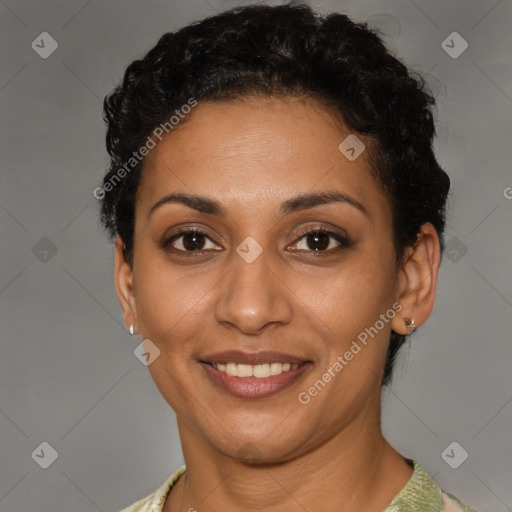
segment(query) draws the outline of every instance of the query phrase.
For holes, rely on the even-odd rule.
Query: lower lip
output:
[[[218,370],[208,363],[201,362],[200,364],[204,369],[208,377],[215,385],[237,397],[246,398],[264,398],[272,396],[289,387],[294,384],[311,365],[311,363],[302,363],[298,368],[284,372],[278,375],[271,376],[264,378],[231,376],[224,372]]]

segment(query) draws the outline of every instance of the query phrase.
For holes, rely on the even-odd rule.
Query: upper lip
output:
[[[244,364],[253,365],[269,363],[278,363],[301,364],[309,361],[309,360],[283,353],[274,351],[245,352],[240,350],[229,350],[231,351],[226,351],[209,354],[201,358],[201,361],[214,364],[224,364],[233,362],[239,364]]]

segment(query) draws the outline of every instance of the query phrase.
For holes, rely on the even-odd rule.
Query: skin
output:
[[[408,249],[401,264],[397,266],[392,238],[392,213],[389,199],[370,171],[369,147],[352,163],[337,148],[349,132],[322,105],[294,98],[247,98],[234,102],[201,102],[180,126],[166,136],[147,156],[136,200],[133,268],[123,259],[121,238],[116,241],[115,282],[126,325],[133,325],[143,339],[151,339],[161,353],[148,367],[158,389],[176,414],[187,472],[180,478],[164,504],[164,512],[196,510],[249,511],[383,511],[412,476],[412,467],[382,436],[380,424],[381,378],[391,329],[406,335],[405,317],[413,318],[419,327],[432,312],[441,253],[437,233],[429,222],[422,226],[416,246]],[[254,400],[235,397],[213,385],[198,362],[207,353],[232,349],[281,351],[314,362],[297,383],[271,397]],[[403,308],[306,406],[298,402],[298,393],[308,390],[365,329],[373,325],[397,301]],[[334,202],[282,215],[279,209],[283,202],[297,195],[336,189],[363,204],[366,214],[347,202]],[[197,211],[180,203],[166,203],[148,214],[155,203],[171,192],[215,198],[226,211],[225,217]],[[160,243],[189,225],[206,232],[203,255],[186,252],[183,236],[165,250]],[[333,238],[325,238],[326,255],[302,232],[315,226],[348,237],[352,244],[344,248]],[[250,265],[236,253],[237,246],[249,235],[264,249],[261,255]]]

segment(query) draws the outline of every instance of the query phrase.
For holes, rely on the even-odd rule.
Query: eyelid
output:
[[[310,234],[318,232],[329,234],[331,234],[337,237],[344,239],[349,239],[348,233],[344,229],[340,228],[331,228],[324,225],[326,224],[318,224],[316,225],[309,225],[300,229],[298,236],[301,237],[307,234]],[[337,229],[343,233],[336,232],[335,229]]]

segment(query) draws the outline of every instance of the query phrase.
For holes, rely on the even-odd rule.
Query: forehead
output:
[[[370,207],[385,209],[389,206],[380,185],[376,181],[371,171],[368,151],[364,150],[355,160],[351,160],[338,147],[348,137],[353,137],[336,116],[314,100],[303,100],[295,98],[251,98],[230,102],[200,102],[182,124],[165,136],[146,157],[139,191],[140,207],[146,210],[166,193],[176,192],[213,196],[226,203],[243,203],[246,208],[259,208],[263,199],[281,201],[299,193],[313,192],[317,189],[335,188],[360,200],[372,203]]]

